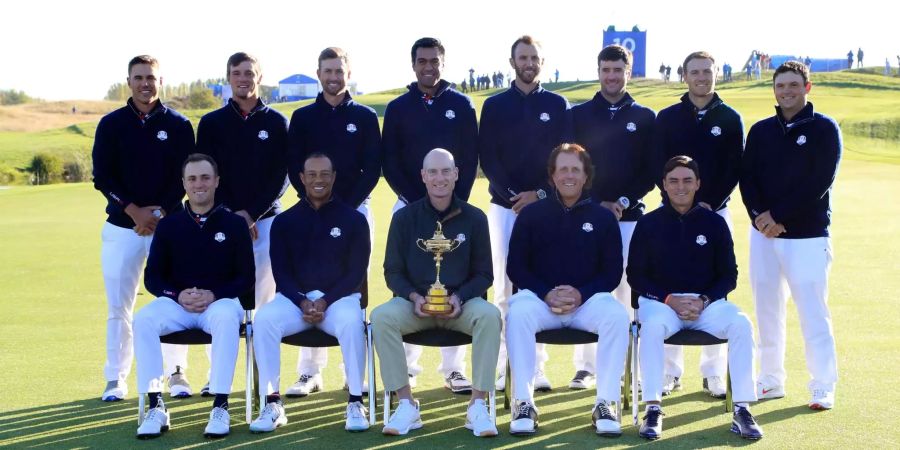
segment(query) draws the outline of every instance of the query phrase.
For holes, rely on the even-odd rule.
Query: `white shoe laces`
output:
[[[347,410],[346,414],[348,418],[359,419],[365,419],[365,415],[366,409],[360,402],[353,402],[348,404]]]

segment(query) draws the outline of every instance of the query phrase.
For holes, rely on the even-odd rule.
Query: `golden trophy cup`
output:
[[[430,287],[425,297],[426,301],[422,308],[426,313],[433,314],[446,314],[452,312],[452,307],[449,303],[449,297],[447,289],[441,282],[439,277],[440,273],[441,263],[444,253],[448,253],[458,248],[461,243],[457,238],[452,240],[447,238],[443,235],[441,222],[438,221],[436,230],[431,239],[417,239],[416,245],[422,250],[433,254],[436,265],[436,281]]]

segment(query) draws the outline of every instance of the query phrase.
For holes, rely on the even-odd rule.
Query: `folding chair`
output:
[[[244,322],[240,327],[240,335],[244,337],[246,352],[246,384],[245,407],[245,419],[248,424],[252,421],[254,374],[254,362],[252,340],[252,312],[255,307],[255,293],[252,291],[240,296],[239,300],[244,311]],[[191,345],[212,344],[212,336],[200,329],[192,328],[160,336],[160,342],[166,344]],[[145,396],[140,393],[138,405],[138,424],[141,424],[145,410]]]

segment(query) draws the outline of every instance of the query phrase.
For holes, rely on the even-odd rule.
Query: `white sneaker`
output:
[[[506,380],[505,373],[501,372],[501,373],[497,378],[495,382],[495,390],[501,392],[505,391],[506,384]]]
[[[346,421],[345,424],[345,430],[353,432],[365,431],[365,430],[369,429],[369,422],[367,418],[368,413],[367,409],[361,402],[357,401],[348,403],[345,414]]]
[[[296,382],[287,389],[285,393],[285,397],[304,397],[314,392],[317,392],[324,389],[323,379],[321,374],[310,375],[308,374],[301,374]]]
[[[665,375],[665,378],[662,391],[662,395],[665,396],[669,395],[675,391],[680,391],[682,387],[680,382],[680,378],[670,375]]]
[[[422,428],[422,423],[420,419],[419,405],[418,401],[413,403],[406,399],[402,399],[398,401],[398,406],[390,418],[383,428],[382,433],[386,435],[406,435],[410,430]]]
[[[477,399],[467,410],[465,427],[473,432],[476,437],[488,437],[497,436],[498,432],[493,419],[490,415],[483,399]]]
[[[444,386],[455,394],[471,394],[472,390],[472,385],[468,378],[467,379],[463,373],[456,371],[452,371],[449,375],[445,377],[445,381]]]
[[[139,439],[149,439],[158,437],[170,428],[170,417],[161,399],[156,408],[149,409],[145,414],[141,423],[137,431],[136,437]]]
[[[537,392],[548,392],[552,390],[552,387],[548,378],[547,378],[542,370],[538,369],[534,375],[534,390]]]
[[[823,389],[814,389],[809,403],[809,407],[814,410],[828,410],[833,408],[835,400],[834,396],[834,392]]]
[[[786,393],[783,385],[765,384],[767,383],[759,382],[757,384],[757,396],[759,400],[768,399],[774,399],[783,398]]]
[[[282,404],[278,402],[268,402],[265,406],[257,419],[252,422],[249,426],[250,431],[254,433],[260,433],[271,432],[280,426],[286,425],[288,421]]]
[[[617,437],[621,435],[621,428],[615,412],[606,401],[601,400],[597,402],[592,412],[592,422],[598,435],[609,437]]]
[[[596,384],[596,380],[595,376],[591,372],[584,370],[578,370],[569,384],[569,389],[576,390],[584,390],[594,386]]]
[[[117,380],[108,382],[100,399],[105,402],[114,402],[123,400],[128,393],[127,384],[123,381]]]
[[[210,438],[219,438],[227,436],[230,431],[230,415],[227,409],[219,407],[214,407],[211,412],[209,421],[204,432],[204,436]]]
[[[510,423],[510,433],[514,435],[527,434],[534,434],[538,426],[538,412],[536,408],[532,403],[525,401],[519,401],[514,405],[512,413],[512,419]]]
[[[169,396],[172,398],[188,398],[192,396],[192,389],[186,375],[181,372],[179,366],[176,366],[176,372],[171,375],[168,380]]]
[[[716,376],[711,376],[703,379],[703,390],[707,393],[712,397],[721,399],[726,397],[726,384],[722,377]]]

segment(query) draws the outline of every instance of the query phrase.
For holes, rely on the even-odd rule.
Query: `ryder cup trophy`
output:
[[[448,239],[443,235],[441,222],[438,221],[436,231],[431,239],[417,239],[416,244],[421,250],[432,253],[436,264],[436,281],[430,287],[425,297],[426,301],[422,308],[425,312],[433,314],[445,314],[452,311],[447,290],[440,280],[440,270],[443,254],[451,252],[457,248],[461,242],[455,239]]]

